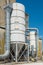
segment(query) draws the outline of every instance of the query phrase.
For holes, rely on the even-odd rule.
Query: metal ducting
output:
[[[7,4],[4,8],[6,13],[6,33],[5,37],[6,35],[5,40],[6,38],[5,43],[5,53],[2,55],[0,55],[0,60],[3,59],[7,58],[9,56],[10,50],[10,30],[9,32],[10,26],[9,26],[11,13],[12,10],[10,6],[8,5]]]

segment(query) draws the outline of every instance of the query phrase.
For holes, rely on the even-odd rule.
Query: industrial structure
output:
[[[38,58],[39,60],[42,59],[42,40],[43,39],[39,38],[38,43]]]
[[[28,20],[29,16],[26,12],[25,14],[25,6],[24,5],[20,3],[16,3],[15,0],[0,0],[0,14],[1,12],[0,17],[0,60],[5,60],[9,61],[10,59],[10,61],[19,62],[30,62],[28,61],[32,58],[34,58],[36,61],[37,59],[39,55],[38,56],[39,52],[38,54],[38,49],[39,47],[41,51],[42,49],[38,46],[38,42],[39,44],[40,46],[40,42],[37,41],[39,40],[38,37],[39,37],[38,34],[38,29],[36,28],[28,28]],[[42,50],[41,53],[42,55]]]
[[[13,0],[0,0],[0,27],[5,27],[5,21],[6,23],[5,18],[6,17],[5,10],[4,11],[3,6],[7,5],[7,3],[11,3],[10,4],[17,1]],[[2,14],[3,14],[3,15],[2,16]]]

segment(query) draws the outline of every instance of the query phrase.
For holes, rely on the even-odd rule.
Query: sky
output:
[[[38,28],[39,30],[39,35],[42,39],[43,41],[43,0],[17,0],[15,1],[23,4],[24,4],[25,8],[25,13],[26,11],[29,15],[29,20],[28,21],[29,27],[34,28]],[[43,43],[42,44],[43,46]]]

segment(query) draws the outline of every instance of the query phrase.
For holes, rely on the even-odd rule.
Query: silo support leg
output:
[[[28,63],[29,61],[29,44],[28,46]]]
[[[17,42],[16,45],[16,62],[18,62],[17,59],[18,50],[17,49]]]

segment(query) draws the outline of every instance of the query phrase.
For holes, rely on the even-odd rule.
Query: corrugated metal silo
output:
[[[34,47],[33,50],[36,51],[36,32],[35,31],[31,31],[29,34],[30,38],[30,52],[32,50],[31,47],[33,46]]]
[[[38,59],[42,59],[42,39],[40,37],[38,40]]]
[[[23,5],[19,3],[13,3],[13,9],[11,17],[11,41],[16,42],[25,42],[25,9],[24,5]]]
[[[25,23],[26,27],[27,30],[29,23],[28,25],[29,17],[29,16],[26,12],[25,15],[26,25]]]
[[[4,52],[5,48],[4,50],[5,44],[5,30],[0,28],[0,54],[4,54]]]

